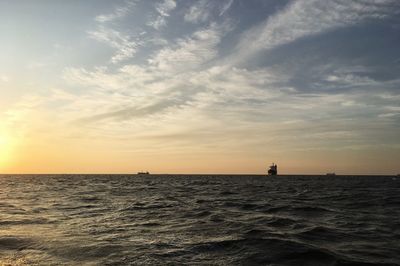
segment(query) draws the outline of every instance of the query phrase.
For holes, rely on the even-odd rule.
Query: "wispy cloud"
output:
[[[370,85],[378,85],[378,83],[374,80],[368,77],[364,76],[365,77],[355,75],[353,74],[343,74],[341,75],[330,75],[326,77],[326,81],[333,83],[334,86],[345,86],[356,87]]]
[[[119,6],[115,7],[114,11],[108,14],[104,14],[96,16],[94,21],[98,22],[97,24],[97,29],[95,30],[88,31],[89,37],[100,42],[104,43],[108,45],[116,50],[115,54],[111,57],[111,62],[115,64],[126,60],[132,58],[135,54],[139,45],[137,39],[137,37],[130,34],[126,34],[115,28],[116,24],[108,23],[125,17],[131,12],[133,7],[137,4],[138,0],[132,0],[130,1],[125,1],[125,6]]]
[[[359,104],[365,96],[356,91],[346,96],[339,92],[333,93],[326,88],[361,88],[377,86],[378,82],[369,76],[357,74],[358,70],[350,69],[346,72],[344,66],[331,66],[318,71],[319,79],[313,86],[325,86],[312,94],[302,91],[292,83],[293,74],[290,69],[272,68],[249,70],[219,60],[219,46],[223,37],[233,28],[228,24],[212,22],[209,26],[199,28],[188,36],[164,43],[164,46],[150,54],[146,64],[137,64],[123,65],[115,71],[111,71],[106,68],[98,68],[92,71],[73,68],[67,69],[64,73],[65,79],[76,84],[95,88],[106,98],[108,94],[114,101],[104,101],[102,111],[94,111],[97,107],[85,113],[81,112],[83,119],[78,121],[85,123],[94,123],[100,121],[129,121],[133,119],[137,122],[149,116],[157,116],[160,121],[173,118],[166,114],[174,110],[174,120],[179,120],[178,116],[179,110],[191,111],[208,119],[212,117],[222,119],[231,116],[239,121],[252,121],[254,127],[266,122],[262,117],[267,116],[269,121],[279,128],[276,123],[288,121],[304,121],[315,113],[330,114],[339,105],[343,107],[338,116],[364,109],[372,110],[376,117],[383,112],[372,106]],[[365,9],[353,3],[338,1],[325,5],[320,1],[315,0],[311,2],[305,1],[296,1],[274,15],[261,24],[244,33],[252,41],[247,43],[247,53],[243,43],[239,42],[238,46],[241,53],[253,54],[263,49],[270,49],[306,36],[323,32],[346,25],[352,25],[367,18],[380,18],[389,11],[387,7],[394,2],[387,1],[373,2],[369,1]],[[200,22],[203,16],[209,19],[207,1],[199,1],[184,15],[184,21]],[[166,17],[177,5],[167,1],[155,6],[160,17]],[[234,1],[226,1],[220,10],[222,15],[232,5]],[[190,10],[197,10],[201,16],[194,15]],[[101,33],[97,39],[111,39],[104,37]],[[323,134],[316,130],[317,137]],[[352,11],[342,11],[348,7]],[[192,21],[187,14],[192,14]]]
[[[120,6],[115,8],[114,11],[108,14],[104,14],[96,16],[95,19],[96,21],[101,23],[110,22],[124,17],[131,11],[132,7],[136,5],[137,0],[135,1],[127,1],[125,6]]]
[[[207,21],[209,18],[211,14],[210,13],[209,7],[210,7],[209,1],[205,0],[200,0],[189,8],[189,10],[185,13],[184,17],[185,21],[194,23],[203,22]]]
[[[103,94],[112,94],[113,101],[104,104],[102,111],[82,113],[81,123],[112,123],[112,121],[134,121],[139,124],[150,116],[161,123],[172,120],[179,124],[186,118],[181,111],[198,116],[198,121],[214,119],[227,126],[224,121],[235,119],[237,128],[268,131],[273,138],[282,139],[281,135],[290,125],[292,131],[303,130],[306,123],[317,139],[353,138],[362,126],[362,122],[347,133],[346,129],[350,122],[342,122],[356,114],[377,117],[384,114],[380,107],[362,103],[366,97],[364,93],[357,91],[346,94],[341,91],[330,92],[329,88],[370,88],[378,86],[379,82],[368,76],[359,74],[356,70],[344,71],[345,66],[340,65],[321,68],[315,81],[313,93],[303,91],[292,82],[294,74],[292,68],[273,67],[250,70],[239,67],[238,61],[231,61],[229,65],[219,59],[219,46],[224,36],[232,29],[229,24],[219,24],[213,21],[209,26],[198,28],[188,36],[169,41],[164,46],[150,54],[146,64],[121,66],[115,73],[104,68],[91,71],[83,69],[70,69],[65,72],[66,79],[82,85],[100,88]],[[394,2],[386,1],[372,3],[364,9],[356,5],[338,1],[325,5],[320,1],[315,0],[311,2],[297,0],[261,24],[245,32],[243,36],[248,37],[245,48],[244,41],[238,43],[239,57],[244,60],[261,50],[273,48],[313,34],[317,34],[348,25],[353,25],[365,19],[382,19],[382,15],[392,11],[386,8]],[[184,15],[184,20],[197,23],[202,21],[204,17],[210,18],[206,1],[200,1]],[[334,129],[322,122],[333,115],[339,119],[331,122],[337,133],[328,133]],[[232,5],[233,1],[227,1],[219,14],[223,14]],[[190,10],[196,10],[200,5],[203,9],[198,16]],[[165,16],[167,11],[158,11],[160,16]],[[123,101],[119,98],[115,94],[124,95]],[[288,123],[291,121],[303,121],[300,123]],[[348,7],[352,11],[342,11]],[[342,110],[337,110],[337,106],[341,106]],[[382,106],[390,104],[381,102]],[[273,133],[270,128],[275,128]],[[190,19],[188,14],[193,15]]]
[[[184,19],[186,22],[197,23],[201,23],[208,22],[212,20],[213,15],[223,16],[227,12],[235,0],[217,1],[219,2],[207,0],[201,0],[196,2],[191,6],[188,9],[184,15]]]
[[[165,17],[169,16],[169,13],[177,7],[176,2],[173,0],[164,0],[164,1],[155,5],[157,11],[160,15]]]
[[[294,1],[281,11],[274,15],[268,18],[263,22],[244,33],[237,47],[237,53],[234,60],[242,60],[262,50],[266,50],[295,41],[301,38],[333,30],[337,28],[356,24],[368,19],[382,19],[390,15],[398,14],[400,5],[399,1],[388,0],[343,1],[343,0],[333,1],[309,0]]]
[[[115,55],[111,58],[111,62],[116,63],[120,62],[133,57],[135,55],[138,45],[138,43],[133,40],[131,36],[122,34],[122,33],[116,30],[102,26],[100,26],[97,30],[93,31],[89,31],[88,33],[91,38],[104,43],[117,50],[116,51]]]
[[[167,25],[167,17],[171,16],[170,15],[170,12],[175,9],[177,5],[175,1],[173,0],[165,0],[162,2],[158,2],[160,3],[155,4],[155,8],[158,14],[155,19],[150,20],[147,24],[147,25],[152,27],[157,30]]]
[[[150,65],[168,73],[173,73],[184,70],[194,69],[216,57],[218,53],[217,46],[226,32],[229,31],[229,25],[221,25],[213,24],[208,27],[195,32],[189,37],[183,39],[179,39],[173,46],[163,48],[159,51],[148,60]]]
[[[227,0],[223,5],[221,9],[219,14],[220,16],[224,15],[224,13],[228,11],[232,4],[233,4],[234,0]]]

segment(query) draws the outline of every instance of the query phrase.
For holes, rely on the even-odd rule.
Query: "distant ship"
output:
[[[137,175],[147,175],[151,174],[147,171],[148,172],[138,172]]]
[[[271,163],[273,164],[269,167],[268,174],[269,175],[277,175],[278,173],[277,168],[277,164]]]

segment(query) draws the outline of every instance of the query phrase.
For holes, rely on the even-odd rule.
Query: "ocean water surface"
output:
[[[377,176],[280,176],[274,177],[233,175],[151,175],[147,176],[125,175],[2,175],[0,179],[0,265],[400,265],[400,178]]]

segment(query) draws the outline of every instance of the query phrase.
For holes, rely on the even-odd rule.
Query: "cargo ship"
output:
[[[278,164],[271,163],[273,164],[269,167],[268,174],[269,175],[276,175],[278,174],[277,165]]]
[[[137,175],[147,175],[151,174],[147,171],[148,172],[138,172]]]

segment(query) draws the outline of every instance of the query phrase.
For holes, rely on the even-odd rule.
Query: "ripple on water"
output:
[[[0,185],[0,261],[32,265],[183,265],[193,264],[202,265],[400,265],[400,254],[397,249],[400,237],[398,229],[400,182],[380,182],[386,177],[360,178],[344,177],[330,178],[306,176],[298,177],[283,176],[279,178],[269,179],[262,176],[153,176],[149,177],[88,175],[34,176],[25,177],[1,176]]]
[[[9,236],[2,236],[4,237],[0,237],[0,250],[20,250],[28,248],[34,244],[34,241],[31,239],[25,237]]]

